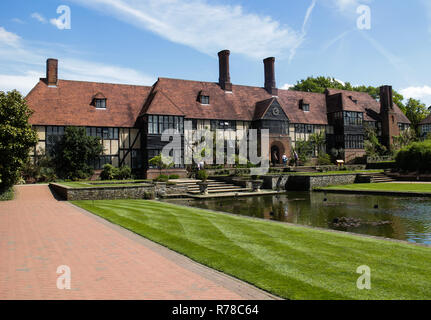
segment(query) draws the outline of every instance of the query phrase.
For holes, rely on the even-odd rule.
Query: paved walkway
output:
[[[47,185],[16,186],[16,200],[0,203],[0,300],[7,299],[259,299],[273,299],[270,295],[244,283],[196,263],[180,255],[63,201],[58,201],[54,198]],[[61,290],[57,288],[57,278],[62,275],[57,273],[57,267],[65,265],[71,268],[71,290]]]

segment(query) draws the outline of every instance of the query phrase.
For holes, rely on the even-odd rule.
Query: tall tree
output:
[[[324,93],[326,88],[361,92],[365,92],[369,94],[375,99],[379,98],[380,91],[380,87],[367,86],[363,85],[359,86],[352,86],[349,82],[343,83],[331,77],[317,76],[319,77],[309,77],[304,80],[298,81],[296,85],[289,89],[295,91],[313,92],[318,93]],[[405,106],[403,102],[404,98],[403,96],[394,90],[393,95],[394,102],[398,105],[403,112],[405,112]]]
[[[29,157],[30,148],[34,146],[37,142],[37,134],[31,127],[28,121],[32,113],[21,94],[18,91],[14,90],[7,93],[0,91],[0,193],[4,191],[16,183],[19,178],[21,169]]]
[[[422,103],[418,100],[410,98],[405,106],[405,113],[407,117],[411,122],[412,127],[414,130],[417,136],[419,136],[419,130],[418,126],[420,122],[426,118],[430,113],[425,104]]]

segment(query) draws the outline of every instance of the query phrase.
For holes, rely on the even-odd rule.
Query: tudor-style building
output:
[[[270,149],[272,161],[281,162],[281,155],[286,154],[289,158],[297,140],[307,140],[312,133],[324,131],[327,138],[327,150],[343,148],[347,162],[364,155],[364,125],[375,127],[383,143],[390,147],[393,137],[409,127],[410,122],[392,100],[392,89],[389,85],[381,87],[380,102],[365,93],[328,89],[324,94],[292,91],[276,88],[274,58],[264,59],[265,87],[235,85],[231,83],[229,68],[229,50],[219,52],[219,82],[207,82],[160,78],[152,87],[65,80],[58,79],[58,60],[48,58],[46,77],[41,79],[26,97],[28,104],[34,111],[30,121],[38,133],[40,141],[31,153],[49,152],[64,132],[65,126],[81,126],[86,128],[88,135],[101,137],[105,151],[94,164],[95,169],[100,169],[106,162],[117,166],[126,165],[143,172],[149,179],[159,173],[148,165],[148,160],[159,154],[166,143],[161,141],[161,134],[165,129],[174,128],[185,135],[185,121],[191,121],[193,130],[208,128],[212,130],[225,130],[225,138],[234,140],[250,128],[270,130]],[[172,154],[177,159],[184,158],[183,146]],[[186,172],[181,165],[171,170],[183,176]]]

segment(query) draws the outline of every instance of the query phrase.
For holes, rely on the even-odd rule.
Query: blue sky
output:
[[[276,78],[279,87],[287,87],[308,76],[326,75],[357,85],[375,85],[390,84],[407,97],[415,97],[431,105],[431,69],[429,61],[431,50],[431,0],[269,0],[265,1],[235,0],[1,0],[0,5],[0,90],[18,89],[26,94],[45,73],[45,59],[50,57],[59,59],[59,76],[63,79],[111,82],[150,85],[159,77],[167,77],[206,81],[218,81],[217,51],[231,49],[231,80],[236,84],[263,86],[264,79],[262,58],[276,56]],[[71,11],[71,30],[59,29],[56,22],[60,15],[56,12],[59,5],[68,5]],[[359,30],[357,7],[367,5],[371,11],[371,30]]]

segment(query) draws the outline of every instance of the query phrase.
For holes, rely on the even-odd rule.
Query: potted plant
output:
[[[207,170],[199,170],[197,174],[197,179],[201,180],[202,181],[198,183],[200,191],[200,195],[201,194],[205,195],[208,194],[208,183],[207,181],[208,177],[208,173],[205,171]]]

